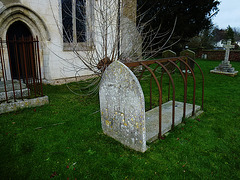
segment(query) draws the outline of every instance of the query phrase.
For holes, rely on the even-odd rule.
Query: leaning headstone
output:
[[[176,57],[176,53],[174,51],[170,50],[166,50],[162,52],[162,58],[167,58]],[[176,68],[173,64],[169,63],[163,63],[167,69],[171,72],[175,72],[174,71]],[[163,68],[162,71],[164,71]]]
[[[222,74],[227,75],[233,76],[237,75],[238,71],[235,71],[235,68],[233,68],[229,61],[230,49],[236,47],[233,45],[231,45],[231,40],[228,40],[226,45],[224,45],[224,47],[226,50],[225,54],[225,58],[219,66],[215,67],[215,69],[210,71],[212,73]]]
[[[189,57],[194,60],[195,58],[195,52],[188,49],[186,50],[184,50],[180,52],[180,56],[185,56]],[[189,66],[190,66],[193,71],[194,69],[194,62],[188,59],[188,62],[187,62]],[[180,63],[180,66],[181,70],[185,70],[185,65],[182,63]]]
[[[102,128],[104,133],[125,145],[133,149],[142,152],[147,151],[146,140],[145,115],[145,102],[143,92],[140,84],[138,80],[131,70],[119,61],[115,61],[106,69],[103,75],[100,85],[99,93],[100,103],[101,120]]]

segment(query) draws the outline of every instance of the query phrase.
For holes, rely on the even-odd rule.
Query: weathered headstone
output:
[[[176,53],[174,51],[170,50],[166,50],[162,52],[162,58],[167,58],[176,57]],[[171,72],[175,72],[174,71],[176,68],[173,64],[169,63],[163,63],[167,69]],[[162,71],[164,71],[163,68]]]
[[[102,128],[104,133],[120,142],[125,145],[135,150],[143,152],[147,150],[146,141],[145,114],[145,102],[143,92],[138,80],[131,70],[119,61],[115,61],[105,71],[100,84],[99,94],[100,102],[100,107]]]
[[[176,57],[176,53],[174,51],[170,50],[166,50],[162,52],[162,57],[165,58]]]
[[[140,84],[138,80],[131,70],[119,61],[115,61],[108,66],[103,74],[99,89],[101,120],[102,128],[104,133],[132,149],[137,151],[144,152],[147,150],[146,142],[152,142],[158,138],[159,130],[159,106],[152,109],[145,113],[145,104],[144,95]],[[161,136],[162,135],[170,130],[172,125],[172,109],[173,101],[169,101],[169,102],[162,104]],[[183,103],[175,101],[175,125],[181,123],[183,115]],[[186,103],[186,117],[191,116],[193,107],[193,105]],[[195,105],[195,109],[196,111],[200,110],[200,106]]]
[[[224,45],[224,47],[226,50],[225,54],[225,58],[219,66],[215,67],[215,69],[210,71],[210,72],[219,74],[223,74],[233,76],[237,75],[238,71],[235,71],[235,68],[233,68],[229,61],[230,49],[236,47],[233,45],[231,45],[231,40],[228,40],[226,45]]]
[[[180,56],[185,56],[189,57],[194,60],[195,58],[195,52],[188,49],[186,50],[184,50],[180,52]],[[190,60],[187,61],[189,62],[187,62],[189,66],[190,66],[193,71],[194,69],[194,62]],[[182,63],[180,63],[180,68],[183,70],[185,70],[185,65]]]

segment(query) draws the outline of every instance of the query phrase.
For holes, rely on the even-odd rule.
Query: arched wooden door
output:
[[[21,21],[17,21],[10,25],[10,26],[7,32],[7,41],[9,58],[11,69],[12,78],[14,79],[18,79],[20,74],[21,79],[29,78],[33,77],[33,74],[35,70],[35,63],[34,58],[33,43],[31,43],[32,37],[31,31],[27,25]],[[23,42],[23,38],[24,40],[26,42]]]

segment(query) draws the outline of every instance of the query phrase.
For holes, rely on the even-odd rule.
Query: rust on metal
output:
[[[155,80],[156,83],[158,88],[159,94],[159,132],[158,136],[161,140],[162,137],[161,132],[162,127],[161,129],[162,125],[161,127],[162,121],[162,106],[161,108],[162,102],[162,95],[161,88],[156,76],[153,72],[150,67],[149,67],[145,64],[142,62],[141,65],[143,65],[151,74]]]
[[[186,80],[187,82],[187,73],[188,75],[187,68],[191,71],[191,72],[193,79],[194,84],[193,91],[193,105],[192,116],[196,115],[195,114],[195,101],[196,87],[196,81],[194,73],[192,69],[188,64],[187,62],[186,62],[182,59],[180,59],[184,57],[180,57],[179,60],[183,63],[185,64],[185,68]]]
[[[179,71],[183,79],[184,83],[184,99],[183,114],[183,119],[185,119],[186,115],[186,108],[187,94],[187,84],[186,80],[182,71],[177,64],[170,60],[168,61],[173,64]]]
[[[178,57],[159,59],[143,61],[135,62],[127,62],[124,64],[132,70],[137,67],[142,66],[144,67],[138,78],[140,82],[142,78],[145,71],[147,70],[149,71],[151,75],[149,83],[150,85],[150,109],[152,109],[152,95],[153,97],[152,90],[152,79],[154,79],[157,85],[159,94],[159,133],[158,135],[159,139],[163,139],[162,135],[161,137],[162,106],[161,108],[162,102],[162,97],[163,77],[165,73],[165,71],[169,78],[168,96],[168,100],[170,100],[170,91],[171,85],[173,90],[172,99],[173,102],[172,107],[172,128],[174,128],[175,120],[175,103],[176,99],[175,95],[176,89],[175,91],[175,86],[173,78],[171,74],[175,72],[177,68],[183,80],[184,90],[183,114],[183,120],[186,116],[186,112],[187,94],[188,76],[191,75],[193,79],[193,97],[192,102],[193,106],[192,113],[192,117],[195,113],[195,109],[196,89],[196,78],[194,72],[194,70],[189,66],[188,61],[192,61],[193,62],[197,65],[200,70],[202,77],[202,108],[203,110],[204,92],[204,77],[203,72],[198,64],[193,59],[183,56],[185,57]],[[163,68],[161,69],[160,82],[159,82],[157,77],[156,72],[159,67]],[[184,64],[185,66],[185,72],[180,68],[178,64],[179,62]],[[157,65],[154,69],[153,69],[148,66],[152,65],[153,64]],[[190,70],[191,74],[188,74]]]
[[[172,85],[173,91],[173,96],[172,111],[172,128],[174,128],[175,120],[175,87],[173,79],[170,73],[164,65],[158,61],[155,62],[162,67],[168,75]]]
[[[34,95],[36,97],[43,96],[43,92],[42,83],[40,58],[38,37],[35,38],[31,37],[27,38],[22,36],[21,38],[17,39],[16,36],[11,39],[7,37],[4,42],[0,37],[0,63],[2,72],[4,88],[5,96],[6,96],[4,101],[9,102],[10,96],[8,95],[8,91],[7,84],[10,83],[12,87],[10,88],[11,94],[12,92],[11,98],[13,95],[13,99],[15,102],[18,98],[22,99],[26,96]],[[4,58],[4,53],[5,49],[8,55],[8,59],[6,62]]]
[[[202,76],[202,104],[201,107],[203,111],[204,108],[204,75],[202,70],[198,63],[194,60],[192,58],[188,57],[188,59],[189,59],[194,63],[196,64],[200,71]]]

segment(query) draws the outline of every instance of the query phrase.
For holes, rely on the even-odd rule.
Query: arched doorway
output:
[[[35,66],[34,61],[31,61],[31,57],[35,56],[31,54],[33,51],[29,49],[33,47],[30,46],[34,46],[30,43],[26,44],[28,45],[22,45],[24,44],[20,42],[24,39],[32,39],[32,35],[30,30],[28,26],[24,23],[21,21],[17,21],[10,25],[10,26],[7,31],[7,37],[8,41],[7,46],[8,44],[8,50],[9,58],[12,74],[12,78],[14,79],[18,79],[20,74],[20,78],[32,77],[35,70]],[[28,64],[28,67],[24,66]],[[32,65],[33,69],[31,67]]]

